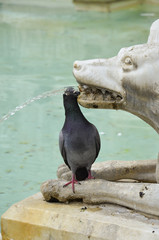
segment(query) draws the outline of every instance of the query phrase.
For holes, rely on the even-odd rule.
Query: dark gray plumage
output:
[[[67,88],[63,95],[63,99],[65,111],[65,120],[64,125],[60,133],[59,140],[59,145],[61,154],[67,166],[71,169],[72,173],[72,180],[63,186],[66,186],[72,183],[72,189],[74,193],[74,183],[77,183],[77,181],[81,181],[87,178],[92,179],[91,172],[91,167],[98,155],[100,148],[100,139],[99,134],[95,126],[88,121],[84,116],[81,111],[78,105],[77,100],[79,93],[72,88]]]

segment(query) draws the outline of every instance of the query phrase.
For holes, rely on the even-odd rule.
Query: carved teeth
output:
[[[117,93],[113,92],[112,95],[115,99],[117,97]]]
[[[87,85],[83,85],[84,90],[85,89],[88,89],[88,86]]]
[[[118,93],[114,92],[109,91],[111,90],[97,88],[85,85],[79,85],[79,89],[82,94],[83,92],[82,98],[86,99],[87,100],[88,98],[92,100],[103,101],[101,100],[106,101],[118,101],[118,102],[122,100],[122,95],[121,97]]]
[[[92,92],[95,93],[96,93],[97,89],[96,88],[92,88]]]
[[[101,89],[102,94],[105,95],[106,91],[105,89]]]

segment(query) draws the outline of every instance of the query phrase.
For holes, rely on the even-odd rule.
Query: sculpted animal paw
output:
[[[72,177],[71,172],[67,165],[65,164],[63,164],[59,166],[57,171],[57,175],[58,179],[64,179],[68,181],[72,180],[71,179],[71,175]]]

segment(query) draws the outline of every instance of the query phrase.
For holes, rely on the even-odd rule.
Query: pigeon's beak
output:
[[[76,93],[75,93],[77,97],[80,95],[80,91],[76,91]]]

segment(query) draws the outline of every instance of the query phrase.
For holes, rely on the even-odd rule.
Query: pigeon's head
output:
[[[79,108],[77,101],[77,98],[80,93],[81,92],[77,91],[72,87],[68,87],[65,91],[63,95],[63,100],[65,111],[66,109],[68,113],[68,111],[71,112],[69,111],[74,112]]]
[[[64,97],[64,99],[72,98],[76,98],[77,100],[78,95],[79,97],[80,92],[76,90],[72,87],[68,87],[65,91],[63,95]]]

